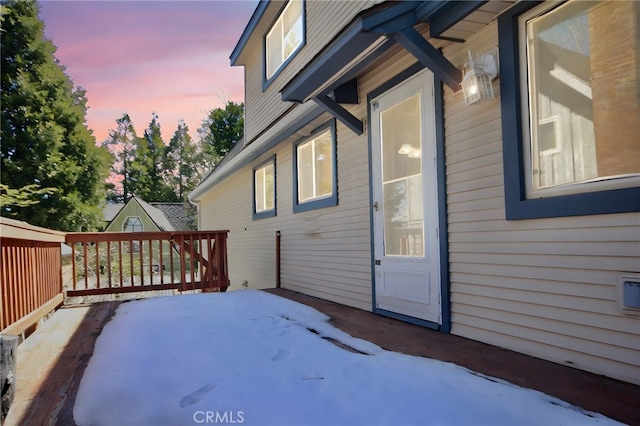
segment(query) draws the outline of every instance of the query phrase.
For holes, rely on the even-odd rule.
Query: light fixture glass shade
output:
[[[399,148],[398,154],[407,155],[411,153],[414,149],[411,145],[412,144],[403,144],[400,149]]]
[[[420,158],[421,156],[421,150],[419,149],[413,149],[408,155],[409,158]]]
[[[466,105],[470,105],[476,103],[480,103],[485,100],[493,98],[494,94],[493,87],[491,82],[492,76],[478,69],[474,65],[465,72],[465,75],[461,84],[465,100]]]

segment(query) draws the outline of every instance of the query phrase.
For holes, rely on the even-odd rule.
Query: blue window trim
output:
[[[310,136],[296,141],[293,145],[293,213],[297,213],[334,206],[338,205],[338,185],[337,176],[338,172],[337,165],[337,146],[336,123],[334,118],[327,123],[314,130]],[[301,144],[307,142],[315,136],[327,130],[330,129],[332,139],[333,157],[333,178],[332,182],[333,186],[333,191],[331,196],[300,203],[298,199],[298,178],[297,155],[297,147]]]
[[[267,35],[277,20],[278,20],[289,3],[287,1],[281,8],[276,17],[263,36],[262,65],[263,71],[262,69],[263,81],[262,87],[263,93],[281,73],[292,60],[296,57],[298,53],[306,44],[306,0],[302,0],[302,19],[303,23],[302,42],[280,66],[270,78],[267,78]]]
[[[541,3],[541,1],[522,1],[498,17],[498,31],[500,51],[500,83],[502,124],[505,206],[506,220],[514,220],[622,213],[640,211],[640,187],[609,190],[532,199],[527,199],[523,136],[524,126],[522,122],[522,92],[520,87],[519,16],[533,7]]]
[[[277,216],[277,176],[276,159],[276,155],[274,155],[257,165],[252,169],[252,192],[253,198],[252,204],[253,220],[257,220]],[[274,202],[274,207],[273,209],[261,212],[256,212],[256,191],[255,174],[257,170],[262,168],[270,163],[273,164],[274,170],[274,186],[273,190]]]

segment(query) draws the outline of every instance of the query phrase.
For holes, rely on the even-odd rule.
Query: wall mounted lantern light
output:
[[[498,76],[498,71],[497,60],[498,50],[497,48],[492,51],[484,54],[480,54],[474,59],[469,51],[469,61],[464,66],[465,70],[463,79],[461,83],[466,105],[481,103],[486,99],[490,99],[494,97],[494,93],[492,84],[492,80]]]

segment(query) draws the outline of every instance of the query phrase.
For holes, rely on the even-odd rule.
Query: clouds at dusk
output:
[[[89,108],[87,120],[99,143],[107,138],[109,129],[115,128],[115,121],[126,112],[132,117],[138,135],[142,134],[156,112],[159,116],[165,141],[170,140],[180,118],[185,120],[193,136],[208,111],[223,105],[223,100],[243,101],[243,67],[230,67],[229,57],[257,4],[255,1],[42,1],[40,18],[45,22],[45,34],[58,48],[56,56],[76,85],[86,88]]]

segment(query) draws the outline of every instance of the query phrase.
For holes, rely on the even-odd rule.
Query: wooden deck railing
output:
[[[67,297],[170,290],[211,292],[225,291],[229,285],[227,257],[227,231],[142,232],[138,233],[65,233],[37,227],[22,222],[0,217],[0,332],[6,335],[19,335],[25,333],[45,315],[60,306]],[[62,243],[68,243],[72,252],[63,254]]]
[[[64,240],[64,233],[33,226],[23,222],[0,217],[0,331],[6,334],[19,335],[32,326],[44,316],[63,302],[61,267],[61,244]]]
[[[131,233],[127,232],[107,233],[67,233],[66,242],[72,247],[71,264],[71,283],[65,283],[67,297],[176,289],[181,291],[200,290],[204,292],[225,291],[229,284],[226,251],[227,231],[186,231],[182,232],[147,232]]]

